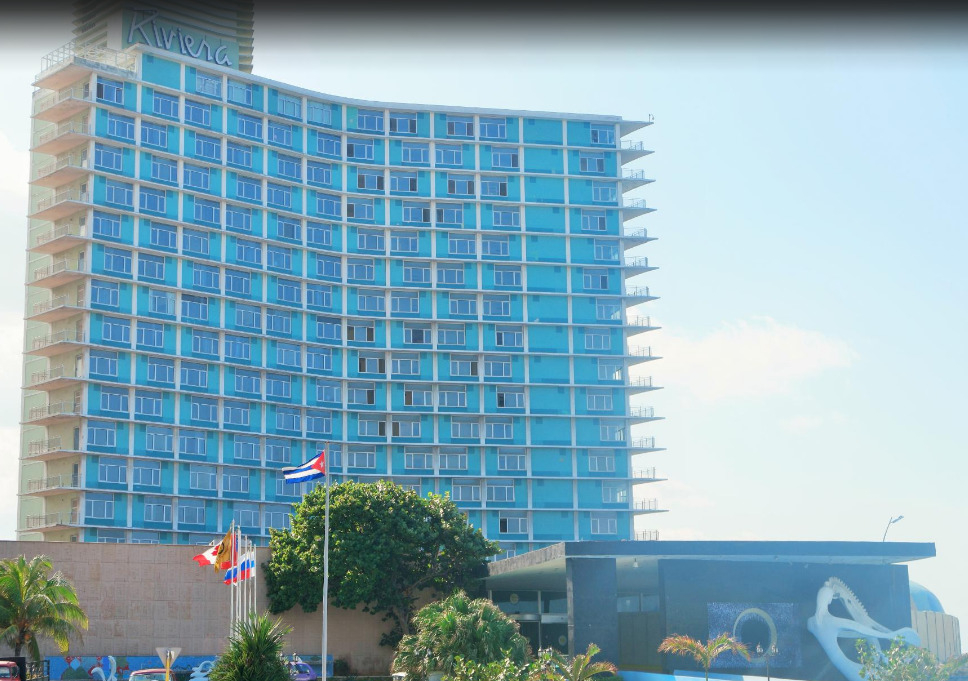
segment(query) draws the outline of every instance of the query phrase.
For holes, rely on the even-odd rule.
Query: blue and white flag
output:
[[[325,451],[322,451],[315,457],[297,467],[290,467],[282,469],[286,483],[298,483],[320,478],[324,476],[326,471],[325,460]]]

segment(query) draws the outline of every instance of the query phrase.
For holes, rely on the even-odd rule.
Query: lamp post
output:
[[[898,516],[891,518],[888,523],[886,527],[882,538],[882,542],[885,542],[887,533],[890,528],[894,523],[898,522],[904,518],[903,514]]]
[[[775,643],[771,644],[768,650],[764,652],[761,644],[758,642],[755,651],[758,657],[764,657],[766,664],[766,671],[767,681],[770,681],[770,659],[779,652]]]

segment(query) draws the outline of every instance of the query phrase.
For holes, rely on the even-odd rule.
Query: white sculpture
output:
[[[880,640],[889,641],[899,636],[909,644],[920,645],[920,637],[910,626],[892,631],[872,619],[854,593],[839,578],[831,577],[824,584],[817,593],[817,612],[807,620],[807,628],[814,635],[832,663],[849,681],[858,679],[862,668],[860,664],[848,658],[838,644],[838,639],[864,639],[874,646],[877,651],[881,652]],[[829,607],[834,600],[840,600],[852,619],[848,619],[831,614]]]
[[[101,681],[117,681],[116,676],[117,666],[116,659],[112,656],[108,656],[108,658],[110,669],[110,675],[105,676],[102,666],[96,666],[89,672],[94,679],[95,677]]]

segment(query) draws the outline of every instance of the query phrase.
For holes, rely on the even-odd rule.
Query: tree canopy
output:
[[[749,660],[750,654],[746,646],[742,643],[737,641],[724,632],[704,643],[687,635],[674,634],[665,638],[658,647],[659,652],[692,657],[703,668],[706,680],[708,681],[708,672],[714,660],[720,655],[728,651],[740,655]]]
[[[863,639],[856,641],[862,669],[859,676],[870,681],[948,681],[953,675],[965,673],[968,669],[968,655],[955,656],[944,663],[939,663],[934,655],[926,649],[906,643],[902,638],[897,637],[886,651],[882,652]]]
[[[16,656],[20,656],[24,647],[32,659],[40,660],[38,637],[51,638],[64,653],[68,650],[69,637],[88,627],[88,619],[70,582],[60,572],[50,573],[54,569],[48,556],[39,555],[27,561],[26,556],[0,561],[0,639],[12,648]]]
[[[448,498],[432,494],[424,497],[386,480],[373,483],[344,482],[330,486],[330,550],[329,591],[330,603],[337,607],[381,614],[394,625],[392,631],[380,643],[393,646],[408,631],[416,600],[425,588],[440,596],[459,588],[476,591],[486,571],[486,559],[500,552],[497,544],[484,538],[480,531],[470,526],[461,511]],[[270,532],[271,559],[264,566],[271,613],[281,613],[299,604],[306,612],[314,612],[323,599],[323,546],[325,511],[324,487],[312,489],[294,509],[290,529]]]

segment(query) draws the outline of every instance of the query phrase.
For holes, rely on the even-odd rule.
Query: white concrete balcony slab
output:
[[[55,123],[60,123],[91,107],[92,101],[89,86],[66,88],[53,93],[41,94],[35,98],[32,109],[34,118]]]
[[[72,475],[58,475],[35,480],[29,480],[27,483],[27,495],[36,496],[48,496],[65,492],[66,491],[76,491],[79,487],[79,481],[78,476]]]
[[[74,330],[64,330],[34,339],[25,351],[27,355],[46,357],[58,355],[85,343],[85,335]]]
[[[30,151],[56,156],[73,148],[90,139],[94,128],[87,122],[71,121],[41,131],[34,135]]]
[[[86,209],[91,205],[91,196],[89,192],[83,192],[74,188],[58,192],[52,196],[38,202],[36,209],[28,217],[41,220],[54,221]]]
[[[80,405],[73,402],[58,402],[33,408],[28,411],[26,423],[33,425],[52,425],[61,422],[76,419],[81,415]]]
[[[32,176],[31,184],[44,187],[55,188],[64,186],[90,174],[89,162],[87,158],[77,154],[67,154],[34,169]]]
[[[69,220],[49,226],[42,226],[30,232],[30,245],[28,250],[38,253],[55,254],[71,249],[88,240],[86,228],[79,224],[79,220]]]

